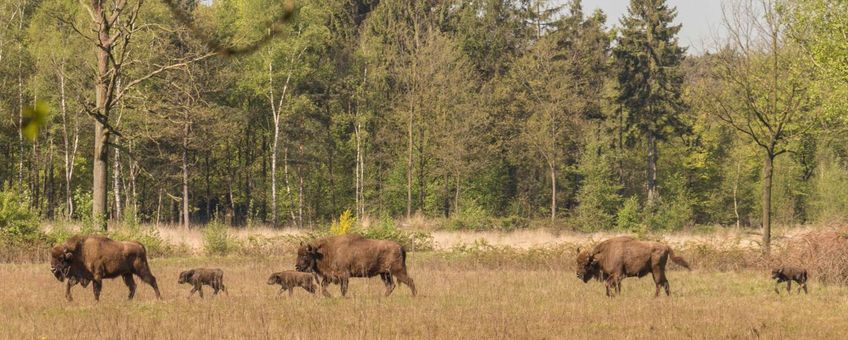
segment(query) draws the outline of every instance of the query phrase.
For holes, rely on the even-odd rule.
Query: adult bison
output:
[[[617,295],[621,293],[621,281],[626,277],[642,277],[649,273],[652,274],[656,287],[655,296],[659,295],[660,287],[664,288],[666,295],[670,295],[670,288],[666,277],[665,268],[669,256],[673,262],[690,270],[688,263],[682,258],[674,255],[670,247],[662,243],[647,241],[640,241],[630,237],[616,237],[602,242],[593,248],[578,252],[577,261],[577,277],[587,283],[592,277],[605,282],[607,296],[612,296],[609,288],[614,288]]]
[[[54,246],[51,250],[51,271],[59,282],[69,279],[66,289],[66,297],[70,302],[72,298],[70,293],[71,281],[77,281],[90,280],[93,284],[94,299],[98,301],[102,287],[102,280],[122,277],[129,290],[128,300],[135,296],[136,284],[133,278],[133,273],[153,287],[157,298],[161,298],[156,279],[152,274],[149,268],[144,246],[137,242],[125,241],[117,241],[101,236],[82,236],[78,235],[70,238],[62,244]]]
[[[386,286],[385,296],[389,296],[395,287],[393,276],[400,282],[410,287],[414,297],[417,293],[414,281],[407,273],[405,249],[397,243],[391,241],[366,239],[356,235],[345,235],[320,239],[309,244],[303,245],[298,249],[297,256],[296,269],[301,272],[314,272],[321,280],[322,292],[324,296],[330,296],[326,289],[329,283],[340,284],[341,293],[343,297],[347,293],[349,277],[373,277],[379,275]]]

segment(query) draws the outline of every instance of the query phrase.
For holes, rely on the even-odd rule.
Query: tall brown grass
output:
[[[409,260],[410,274],[416,281],[420,295],[413,298],[405,286],[397,287],[392,297],[382,297],[383,287],[379,279],[352,279],[348,298],[339,298],[338,285],[329,289],[335,297],[327,300],[297,289],[293,298],[277,295],[278,287],[264,284],[269,273],[293,267],[294,257],[223,257],[162,258],[151,260],[151,267],[160,284],[164,300],[156,301],[150,288],[140,283],[135,301],[125,301],[126,288],[120,279],[106,281],[100,303],[94,303],[90,289],[74,288],[75,302],[65,302],[63,286],[52,277],[45,264],[0,264],[0,339],[45,338],[87,338],[224,339],[247,338],[273,339],[342,338],[371,339],[379,338],[538,339],[611,338],[677,339],[688,338],[840,338],[848,332],[848,321],[842,313],[848,305],[848,288],[811,284],[810,295],[774,295],[766,273],[758,271],[726,272],[672,270],[669,275],[673,297],[654,298],[651,278],[625,280],[622,297],[605,298],[603,285],[593,282],[585,284],[575,278],[567,263],[525,262],[519,258],[536,257],[543,259],[560,257],[557,253],[492,250],[515,260],[502,261],[468,252],[448,258],[436,253],[416,253]],[[179,271],[200,266],[223,268],[229,296],[187,298],[190,287],[176,284]]]

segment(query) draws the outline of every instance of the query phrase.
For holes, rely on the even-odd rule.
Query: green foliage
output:
[[[473,230],[471,231],[488,230],[493,229],[494,226],[490,214],[482,207],[469,200],[464,205],[460,211],[454,213],[447,222],[448,229],[455,230]]]
[[[28,244],[47,241],[47,237],[39,228],[39,220],[36,214],[27,208],[27,203],[28,197],[17,192],[11,189],[0,191],[0,242],[6,242],[14,244]]]
[[[355,230],[354,232],[366,238],[375,239],[388,240],[396,242],[402,246],[408,251],[423,251],[432,250],[434,246],[432,235],[426,232],[418,231],[408,231],[399,229],[395,224],[393,219],[389,218],[383,218],[376,224],[364,230]]]
[[[607,229],[614,226],[617,212],[621,204],[622,199],[619,193],[621,186],[614,177],[611,158],[607,156],[608,149],[601,148],[599,141],[595,139],[588,142],[581,158],[579,170],[583,178],[577,197],[579,204],[576,210],[576,221],[579,225],[579,229],[589,231]]]
[[[21,128],[23,135],[30,140],[35,140],[39,132],[47,123],[49,116],[49,109],[47,103],[39,99],[34,106],[29,106],[24,109],[23,116],[23,125]]]
[[[642,233],[646,232],[646,226],[642,223],[641,210],[639,202],[637,197],[633,196],[625,200],[622,208],[618,211],[617,218],[617,226],[619,230]]]
[[[654,231],[666,231],[679,230],[692,225],[693,217],[693,213],[692,204],[686,196],[680,195],[668,200],[664,199],[657,205],[653,214],[647,214],[643,220],[649,230]]]
[[[203,246],[204,250],[207,255],[212,255],[225,256],[238,247],[235,238],[229,234],[228,226],[216,219],[204,227],[202,232]]]

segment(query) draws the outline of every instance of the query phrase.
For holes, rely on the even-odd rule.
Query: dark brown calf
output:
[[[798,285],[797,293],[800,294],[802,287],[806,295],[808,292],[807,286],[808,274],[805,269],[791,266],[784,266],[773,269],[771,278],[776,280],[774,291],[779,295],[778,285],[783,282],[787,282],[787,292],[791,295],[791,290],[792,280],[799,284]]]
[[[279,294],[288,289],[289,296],[293,296],[293,287],[301,287],[312,294],[316,294],[316,283],[317,279],[313,273],[306,273],[289,270],[287,271],[273,273],[269,278],[267,284],[270,285],[278,284],[282,287],[278,293]]]
[[[179,284],[190,283],[193,287],[189,295],[190,298],[195,292],[199,292],[201,298],[203,298],[202,286],[205,285],[211,286],[214,290],[213,295],[217,295],[220,290],[228,294],[225,286],[223,283],[223,271],[220,269],[197,268],[192,270],[183,271],[180,275],[178,282]]]

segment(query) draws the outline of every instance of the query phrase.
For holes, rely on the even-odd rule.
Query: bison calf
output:
[[[808,293],[807,284],[808,275],[806,270],[801,268],[789,266],[784,266],[773,269],[771,278],[776,280],[774,291],[779,295],[778,285],[783,282],[787,282],[787,292],[791,295],[791,289],[792,281],[795,281],[799,286],[796,293],[800,294],[802,287],[806,295]]]
[[[270,285],[279,284],[281,288],[278,294],[281,294],[284,290],[288,290],[289,296],[293,296],[293,287],[301,287],[310,293],[315,294],[316,290],[315,276],[311,273],[306,273],[289,270],[287,271],[273,273],[268,280],[267,284]]]
[[[202,286],[205,285],[211,286],[214,290],[213,295],[217,295],[220,290],[228,294],[225,286],[223,283],[223,271],[220,269],[198,268],[181,272],[179,277],[178,284],[190,283],[193,287],[189,295],[190,298],[195,292],[199,292],[201,298],[203,298]]]

